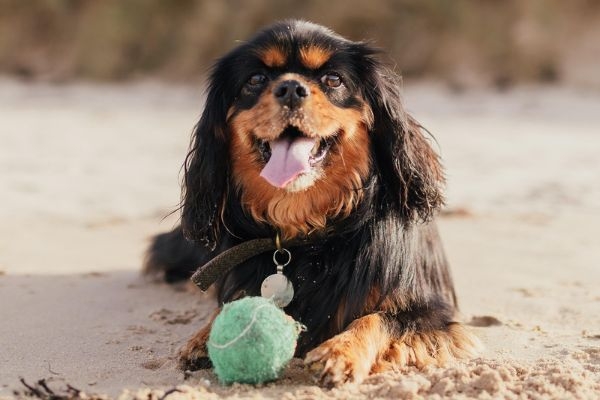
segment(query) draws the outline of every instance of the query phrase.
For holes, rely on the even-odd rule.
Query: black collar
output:
[[[278,244],[274,238],[264,238],[248,240],[232,247],[222,252],[203,265],[198,268],[191,278],[192,282],[198,286],[204,292],[215,282],[234,268],[253,257],[269,251],[274,251],[281,248],[287,248],[314,243],[316,239],[323,239],[329,237],[328,235],[307,239],[297,239]]]
[[[202,291],[206,291],[210,286],[222,276],[238,265],[257,255],[261,254],[270,250],[275,250],[277,247],[274,240],[270,238],[264,238],[262,239],[255,239],[247,241],[226,250],[219,254],[202,266],[200,266],[192,276],[191,279]]]

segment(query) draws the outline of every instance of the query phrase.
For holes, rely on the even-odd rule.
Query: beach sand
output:
[[[362,384],[329,389],[316,386],[298,359],[293,361],[281,380],[257,387],[245,385],[221,386],[210,370],[185,375],[175,368],[174,353],[205,322],[215,302],[190,285],[171,286],[145,280],[138,274],[149,237],[177,225],[177,214],[167,216],[178,206],[180,169],[193,127],[202,109],[201,88],[170,87],[148,82],[121,86],[77,84],[58,86],[1,81],[0,86],[0,399],[25,396],[27,391],[20,378],[32,386],[42,378],[54,392],[66,394],[68,384],[90,395],[139,399],[159,398],[172,389],[167,399],[260,398],[308,399],[321,398],[405,398],[592,399],[600,397],[600,121],[600,93],[568,88],[520,88],[500,93],[475,90],[455,95],[435,84],[419,84],[405,88],[406,108],[434,134],[448,174],[448,205],[438,222],[452,267],[463,317],[486,346],[479,358],[441,368],[409,369],[371,376]]]

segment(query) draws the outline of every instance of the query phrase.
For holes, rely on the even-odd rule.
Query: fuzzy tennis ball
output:
[[[287,315],[270,300],[262,297],[247,297],[224,305],[222,310],[213,323],[207,346],[209,357],[213,364],[215,373],[223,384],[229,384],[235,382],[255,384],[275,380],[294,355],[297,339],[302,326]]]

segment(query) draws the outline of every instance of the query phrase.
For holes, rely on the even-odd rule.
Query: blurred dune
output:
[[[326,25],[354,40],[370,40],[388,51],[399,71],[406,77],[439,79],[456,89],[475,86],[494,86],[502,88],[525,82],[563,82],[570,85],[600,88],[600,75],[596,72],[600,53],[600,2],[593,0],[532,0],[528,1],[466,0],[447,1],[439,0],[311,0],[246,0],[207,1],[179,0],[108,0],[100,1],[78,0],[41,0],[37,1],[1,0],[0,5],[0,73],[19,76],[23,78],[62,81],[71,79],[116,80],[145,77],[154,77],[171,81],[200,80],[212,61],[265,25],[282,18],[303,18]]]

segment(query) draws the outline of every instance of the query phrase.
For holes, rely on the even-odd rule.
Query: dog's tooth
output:
[[[321,146],[320,145],[321,140],[317,139],[312,149],[311,150],[311,154],[312,156],[316,156],[318,153]]]

